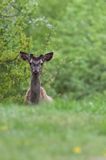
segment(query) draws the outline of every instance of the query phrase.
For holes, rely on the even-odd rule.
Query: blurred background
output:
[[[0,160],[71,160],[106,160],[106,52],[106,0],[23,0],[2,0],[0,3]],[[29,86],[31,74],[29,64],[21,59],[19,55],[19,51],[22,51],[36,55],[44,54],[53,51],[54,55],[53,59],[49,62],[44,64],[41,79],[41,83],[49,95],[54,99],[54,103],[42,103],[38,105],[40,107],[27,107],[23,104],[25,94]]]
[[[41,79],[42,86],[46,89],[48,94],[54,98],[60,97],[66,99],[82,99],[88,96],[91,96],[99,94],[106,94],[106,27],[105,29],[106,23],[105,0],[100,1],[98,0],[64,0],[52,0],[17,0],[2,0],[0,6],[0,73],[0,102],[4,102],[9,101],[22,103],[26,91],[29,86],[30,76],[30,70],[29,65],[21,60],[18,56],[20,51],[24,51],[28,53],[32,53],[38,55],[46,53],[50,51],[54,51],[54,59],[50,62],[45,64],[43,70],[42,74]]]

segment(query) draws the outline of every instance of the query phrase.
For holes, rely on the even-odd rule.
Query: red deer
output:
[[[44,62],[51,60],[53,56],[53,52],[48,53],[44,55],[36,56],[36,58],[33,54],[29,54],[21,51],[20,54],[21,58],[26,61],[30,64],[31,72],[31,81],[30,86],[26,94],[25,98],[25,102],[29,104],[37,104],[41,101],[52,101],[52,98],[46,94],[46,92],[42,86],[41,87],[40,80],[40,75],[42,67]]]

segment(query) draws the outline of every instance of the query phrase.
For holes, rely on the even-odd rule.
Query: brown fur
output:
[[[54,100],[49,96],[48,96],[44,88],[42,87],[40,87],[40,102],[44,102],[42,101],[47,102],[52,102]],[[31,103],[30,100],[31,93],[31,89],[29,88],[26,93],[25,98],[25,100],[24,100],[26,104],[30,104]]]

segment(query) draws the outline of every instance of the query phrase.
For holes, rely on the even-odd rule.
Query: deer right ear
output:
[[[24,60],[25,60],[29,61],[30,59],[30,58],[29,54],[24,52],[20,51],[20,57]]]
[[[43,56],[43,61],[50,61],[51,60],[53,56],[53,52],[50,52],[46,54]]]

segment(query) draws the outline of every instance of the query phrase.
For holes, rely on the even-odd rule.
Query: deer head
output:
[[[20,55],[23,60],[27,61],[30,65],[31,71],[32,73],[37,75],[38,74],[41,72],[42,66],[44,62],[51,60],[53,56],[53,52],[50,52],[44,55],[36,56],[35,56],[32,54],[30,54],[20,51]]]

